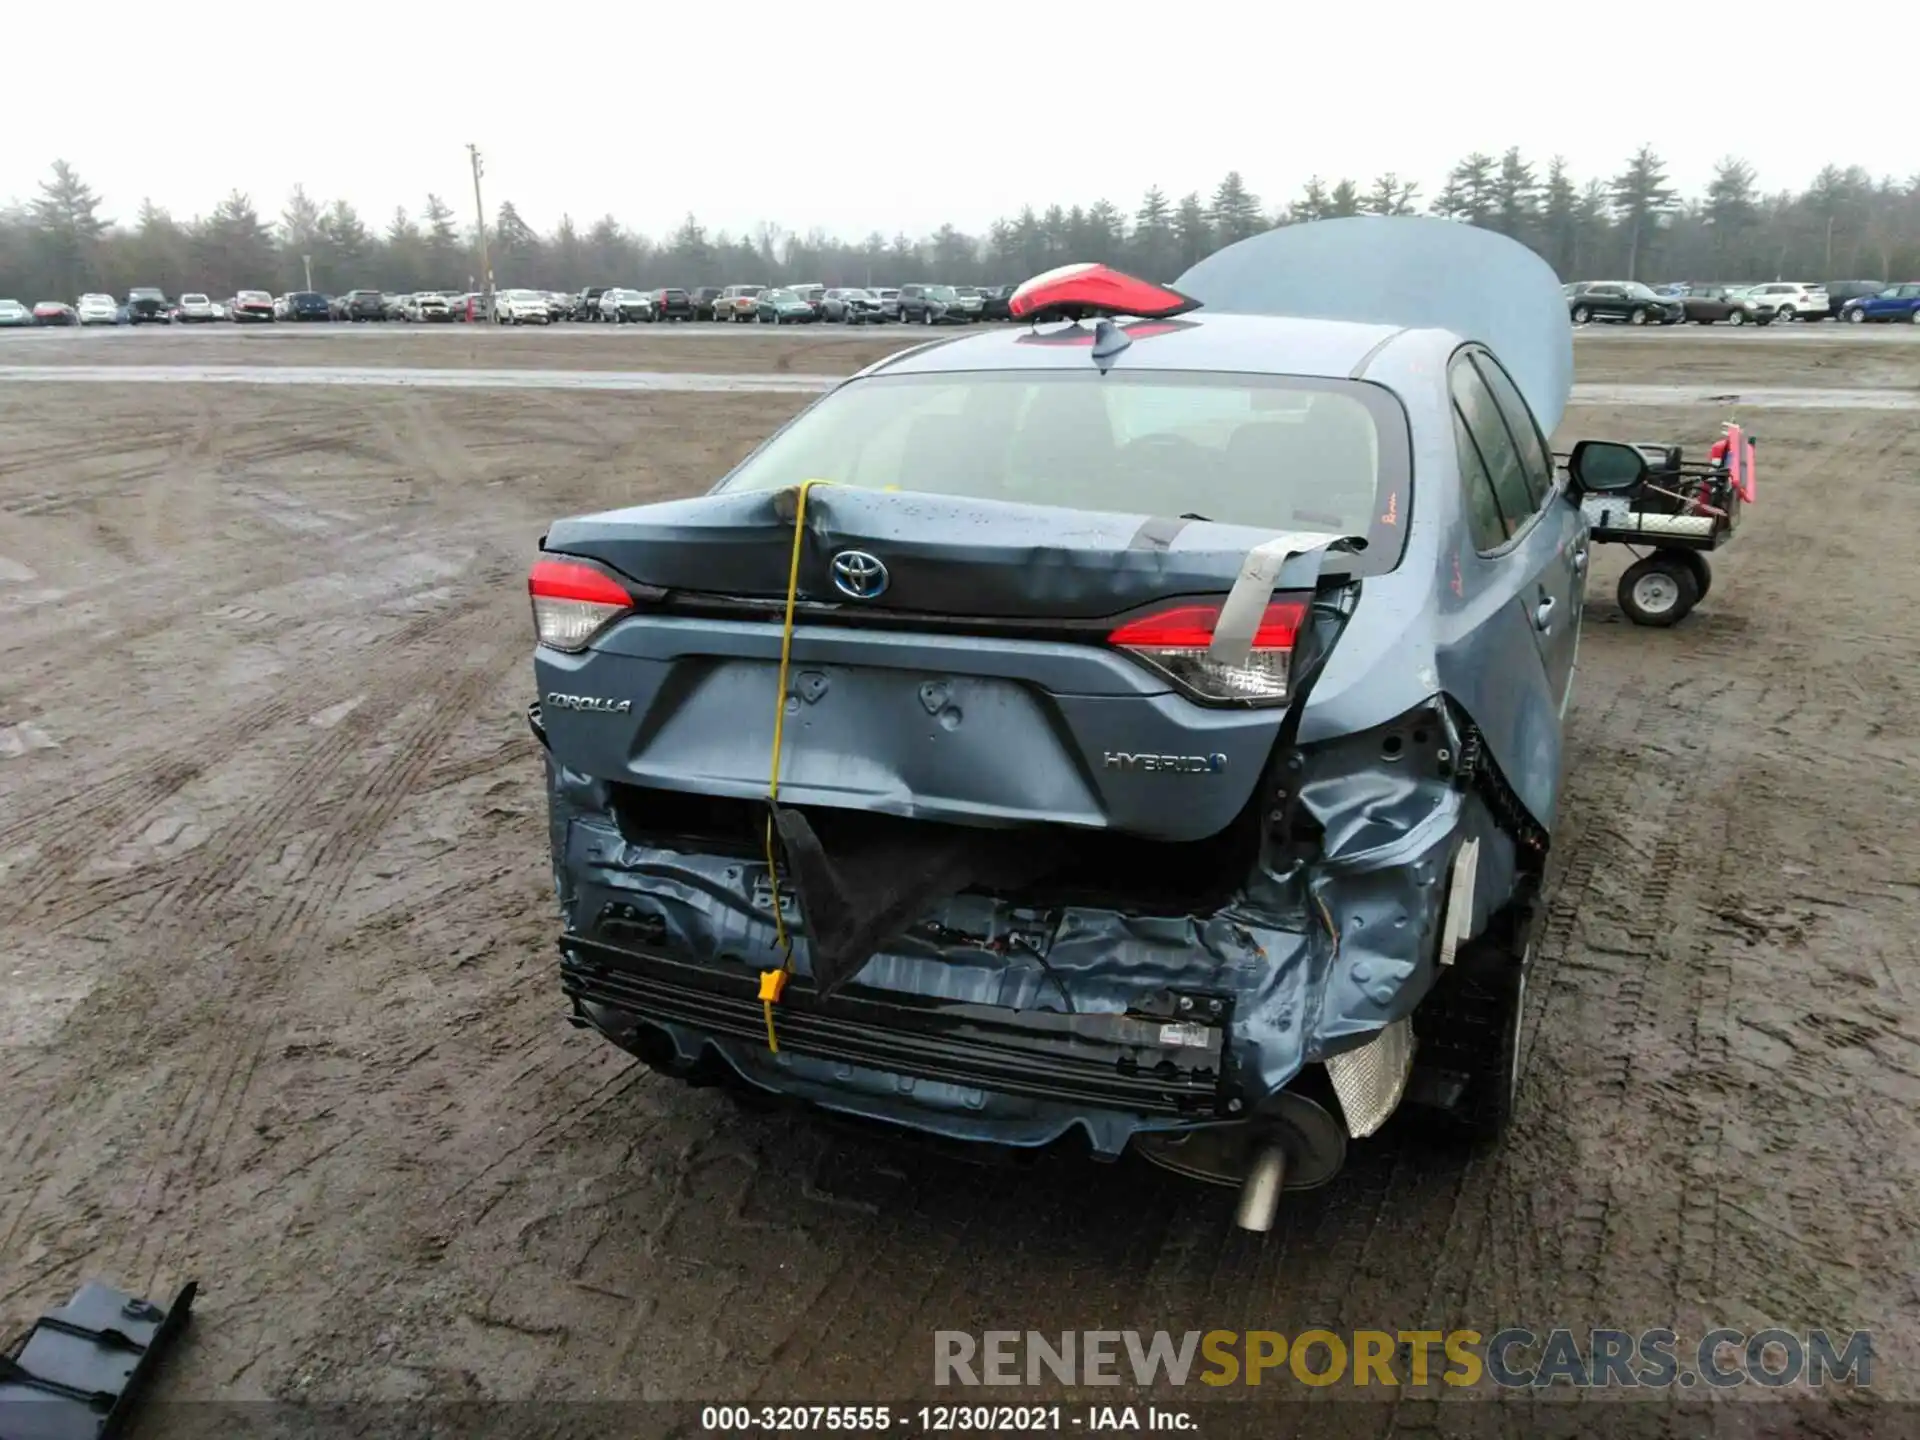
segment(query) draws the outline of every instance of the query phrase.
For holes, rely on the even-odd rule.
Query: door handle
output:
[[[1552,614],[1556,601],[1551,597],[1544,597],[1538,601],[1534,614],[1534,624],[1536,629],[1542,633],[1550,632],[1552,625]]]

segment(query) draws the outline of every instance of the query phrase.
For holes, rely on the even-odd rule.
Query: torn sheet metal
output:
[[[935,900],[838,983],[850,1001],[872,996],[903,1004],[995,1007],[996,1014],[1123,1015],[1171,994],[1220,1000],[1231,1070],[1219,1093],[1222,1119],[1253,1112],[1317,1060],[1352,1070],[1352,1054],[1410,1015],[1432,983],[1457,855],[1471,845],[1478,909],[1513,890],[1516,852],[1479,798],[1452,785],[1437,755],[1447,741],[1430,708],[1386,727],[1307,750],[1299,781],[1300,805],[1321,831],[1316,851],[1300,866],[1252,861],[1247,882],[1209,913],[1139,914],[1086,902],[1046,904],[1044,882],[1027,903],[969,891]],[[555,873],[569,933],[746,977],[780,961],[765,861],[746,853],[706,854],[624,838],[606,784],[553,766]],[[1020,1093],[958,1078],[907,1045],[885,1066],[790,1046],[770,1056],[763,1039],[672,1019],[650,1026],[677,1068],[711,1060],[750,1082],[840,1110],[963,1139],[1040,1146],[1078,1128],[1101,1154],[1118,1155],[1134,1134],[1192,1123],[1189,1119],[1102,1103],[1036,1082]],[[779,887],[788,925],[802,938],[794,950],[795,983],[811,991],[817,979],[803,911],[789,883]],[[632,1048],[636,1020],[603,997],[580,1005],[583,1018]],[[1347,1110],[1356,1135],[1383,1120],[1388,1090],[1374,1085]],[[1177,1012],[1174,1021],[1206,1028],[1204,1013]],[[1397,763],[1380,763],[1388,740],[1399,740]]]

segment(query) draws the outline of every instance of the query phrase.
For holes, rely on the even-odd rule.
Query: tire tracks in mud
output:
[[[204,913],[221,899],[253,859],[297,824],[300,806],[334,778],[344,761],[389,724],[404,721],[389,750],[371,765],[336,809],[299,873],[229,943],[233,950],[256,958],[260,969],[234,987],[256,1013],[271,1015],[273,996],[287,987],[292,970],[321,958],[325,924],[371,842],[384,833],[408,802],[454,728],[466,719],[469,705],[499,682],[503,668],[520,658],[519,638],[506,636],[486,611],[467,615],[475,646],[439,703],[424,703],[415,683],[424,670],[447,668],[433,655],[411,667],[351,735],[343,721],[313,757],[275,787],[276,802],[259,807],[229,833],[239,836],[180,891],[184,919]],[[267,1050],[278,1043],[278,1026],[268,1021],[242,1036],[218,1045],[193,1066],[185,1088],[196,1099],[172,1134],[149,1181],[157,1213],[167,1217],[183,1212],[182,1191],[206,1189],[224,1178],[228,1148]],[[157,1277],[188,1237],[164,1225],[139,1230],[128,1272]],[[259,1180],[275,1183],[270,1169]]]

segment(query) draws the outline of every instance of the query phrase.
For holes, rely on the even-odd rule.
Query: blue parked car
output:
[[[1877,294],[1848,301],[1842,312],[1842,318],[1851,323],[1878,322],[1902,322],[1920,324],[1920,281],[1889,286]]]
[[[701,496],[555,521],[530,576],[539,699],[528,716],[545,749],[564,986],[575,1019],[666,1074],[962,1140],[1033,1147],[1073,1137],[1107,1160],[1127,1150],[1194,1178],[1242,1186],[1241,1225],[1267,1230],[1280,1190],[1321,1184],[1405,1100],[1491,1139],[1513,1111],[1536,900],[1555,826],[1589,542],[1581,495],[1637,486],[1648,466],[1636,447],[1589,440],[1559,466],[1548,446],[1572,387],[1573,336],[1557,276],[1528,248],[1492,232],[1425,218],[1350,217],[1268,231],[1204,259],[1168,290],[1088,264],[1039,275],[1009,297],[1014,326],[912,347],[839,384]]]

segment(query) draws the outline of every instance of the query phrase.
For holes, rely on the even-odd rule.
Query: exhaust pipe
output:
[[[1286,1176],[1287,1162],[1285,1152],[1280,1145],[1269,1143],[1255,1153],[1241,1189],[1236,1214],[1236,1225],[1245,1230],[1261,1233],[1270,1231],[1274,1223]]]

